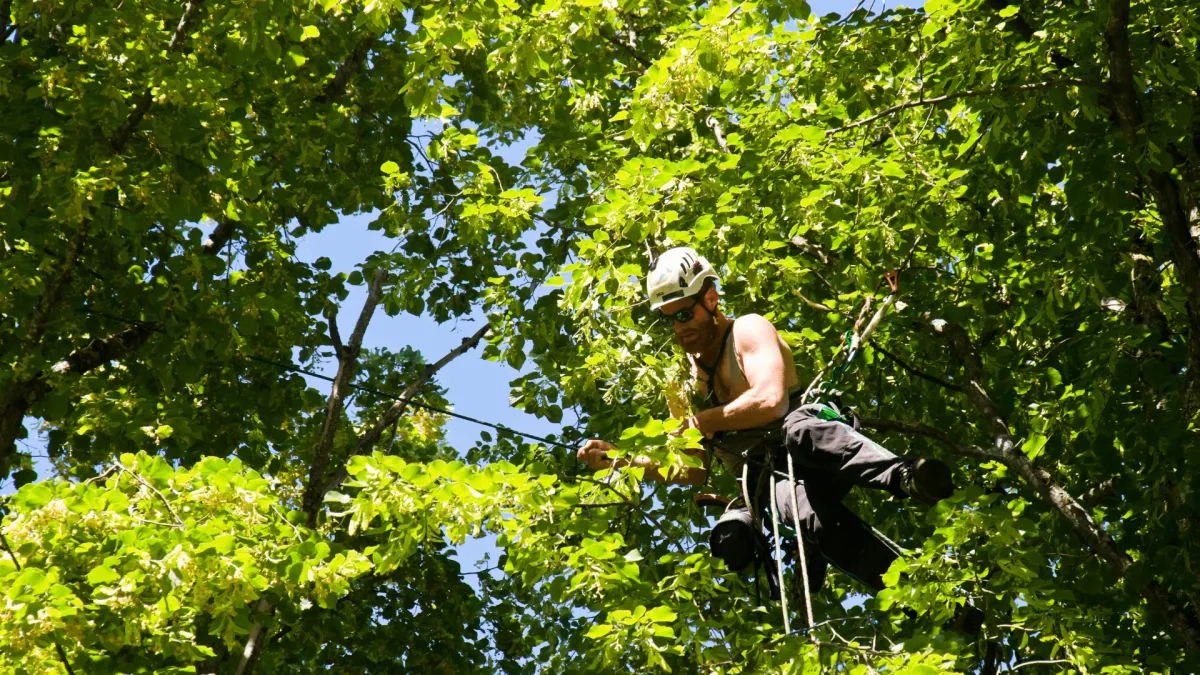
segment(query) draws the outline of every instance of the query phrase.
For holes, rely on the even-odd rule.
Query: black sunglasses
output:
[[[685,308],[669,314],[658,309],[659,316],[665,320],[670,320],[675,323],[682,324],[687,323],[693,320],[696,312],[692,309],[697,305],[701,305],[707,312],[707,308],[702,304],[700,297],[692,297],[692,304]]]

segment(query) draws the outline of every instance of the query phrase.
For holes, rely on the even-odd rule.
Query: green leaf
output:
[[[1007,18],[1011,17],[1015,15],[1020,11],[1020,7],[1016,5],[1010,5],[998,11],[998,15],[1002,18]]]
[[[590,627],[586,634],[586,637],[592,639],[597,639],[605,636],[612,632],[613,626],[609,624],[598,624]]]
[[[383,163],[380,168],[381,172],[389,175],[398,173],[400,169],[399,165],[395,162],[390,160]]]
[[[121,579],[121,575],[109,567],[105,566],[99,566],[92,569],[87,575],[87,580],[90,585],[97,586],[115,583]]]
[[[656,623],[669,623],[676,620],[678,614],[665,606],[656,606],[647,612],[646,617],[648,621]]]

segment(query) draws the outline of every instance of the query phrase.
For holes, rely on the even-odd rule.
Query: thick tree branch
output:
[[[620,40],[610,27],[601,25],[598,30],[599,34],[607,40],[611,44],[626,52],[641,64],[643,67],[648,68],[652,65],[651,59],[634,46]]]
[[[442,368],[461,355],[477,346],[490,330],[490,324],[485,324],[472,335],[463,339],[460,345],[450,351],[435,363],[427,365],[422,374],[404,389],[397,400],[357,442],[352,455],[361,455],[369,453],[388,428],[395,424],[413,398]],[[344,465],[334,471],[319,493],[322,501],[324,495],[340,486],[348,475]]]
[[[1087,509],[1055,482],[1049,472],[1037,465],[1017,448],[1007,424],[987,392],[981,358],[965,329],[960,326],[936,319],[929,324],[934,333],[942,337],[963,367],[965,377],[964,394],[992,436],[992,448],[985,449],[962,444],[945,434],[922,433],[946,443],[959,455],[981,454],[1002,463],[1019,476],[1046,502],[1065,519],[1081,541],[1124,579],[1133,562],[1106,530],[1093,521]],[[1186,599],[1164,589],[1155,581],[1141,583],[1137,590],[1171,622],[1188,653],[1200,653],[1200,621],[1194,608],[1188,608]]]
[[[1200,404],[1200,253],[1191,232],[1191,227],[1179,184],[1171,174],[1171,166],[1166,169],[1148,168],[1143,171],[1137,167],[1152,195],[1170,245],[1171,257],[1185,292],[1189,329],[1187,367],[1184,383],[1183,419],[1189,423]],[[1105,30],[1109,61],[1112,107],[1132,152],[1131,162],[1135,162],[1144,117],[1136,94],[1139,88],[1135,81],[1128,32],[1129,0],[1111,0]]]
[[[333,79],[329,81],[321,95],[315,98],[315,102],[319,104],[325,104],[345,93],[351,79],[359,70],[376,38],[369,35],[362,38],[355,46],[345,61],[339,64]]]
[[[203,242],[200,251],[202,255],[216,255],[230,241],[236,229],[236,225],[234,221],[218,221],[217,226]]]
[[[324,494],[322,490],[336,433],[344,406],[344,397],[355,375],[363,338],[382,295],[384,284],[388,277],[387,271],[381,268],[375,272],[368,290],[368,294],[348,343],[338,353],[338,368],[327,403],[323,422],[314,451],[307,485],[303,499],[303,509],[307,516],[307,527],[314,528]]]
[[[966,98],[1007,94],[1073,86],[1104,86],[1099,83],[1085,80],[1073,79],[1062,79],[1017,86],[958,92],[937,97],[910,101],[890,107],[878,113],[838,128],[827,130],[826,135],[831,136],[865,125],[907,109],[939,104],[948,101]]]
[[[252,671],[260,655],[264,632],[261,622],[256,621],[252,626],[247,642],[235,671],[235,675],[243,675]],[[255,611],[260,614],[265,614],[273,610],[269,602],[264,598],[258,601]]]

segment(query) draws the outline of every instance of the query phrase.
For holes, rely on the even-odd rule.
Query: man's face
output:
[[[666,316],[666,321],[672,325],[675,341],[688,353],[699,354],[709,347],[716,338],[716,327],[713,320],[712,302],[706,293],[705,296],[680,298],[661,307],[659,311]],[[674,320],[671,316],[682,310],[690,310],[693,314],[691,320],[682,323]]]

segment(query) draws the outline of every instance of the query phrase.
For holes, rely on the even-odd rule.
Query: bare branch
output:
[[[357,442],[352,455],[368,454],[387,429],[396,423],[415,395],[446,365],[474,347],[487,335],[491,328],[488,324],[483,326],[472,335],[463,339],[460,345],[449,352],[436,362],[427,366],[420,376],[404,389],[397,400]],[[335,490],[348,476],[344,465],[334,471],[321,490],[320,500],[330,491]]]
[[[338,368],[326,406],[324,418],[315,448],[306,489],[303,499],[303,509],[307,515],[307,527],[316,527],[316,520],[324,494],[322,490],[337,429],[339,425],[344,405],[343,399],[355,375],[363,337],[382,295],[383,285],[388,277],[387,271],[381,268],[376,271],[369,288],[367,296],[348,344],[338,352]]]
[[[202,244],[200,252],[205,255],[216,255],[227,244],[236,230],[236,226],[233,221],[218,221],[217,226],[209,236]]]
[[[180,529],[186,526],[163,493],[155,488],[143,478],[135,472],[126,467],[121,463],[117,461],[116,465],[121,471],[127,474],[137,482],[157,496],[174,519]]]
[[[344,348],[337,323],[338,313],[338,308],[337,304],[333,302],[329,302],[326,306],[325,317],[329,326],[329,334],[331,343],[339,357]]]
[[[629,44],[620,40],[609,26],[601,25],[598,30],[599,34],[607,40],[611,44],[621,49],[627,53],[640,63],[643,67],[648,68],[652,65],[652,61],[642,52]]]
[[[960,92],[932,98],[924,98],[914,101],[910,101],[890,107],[878,113],[844,126],[826,131],[826,136],[831,136],[865,125],[907,109],[938,104],[957,99],[1015,93],[1073,86],[1089,86],[1096,87],[1104,85],[1092,81],[1075,79],[1062,79],[1017,86]]]

